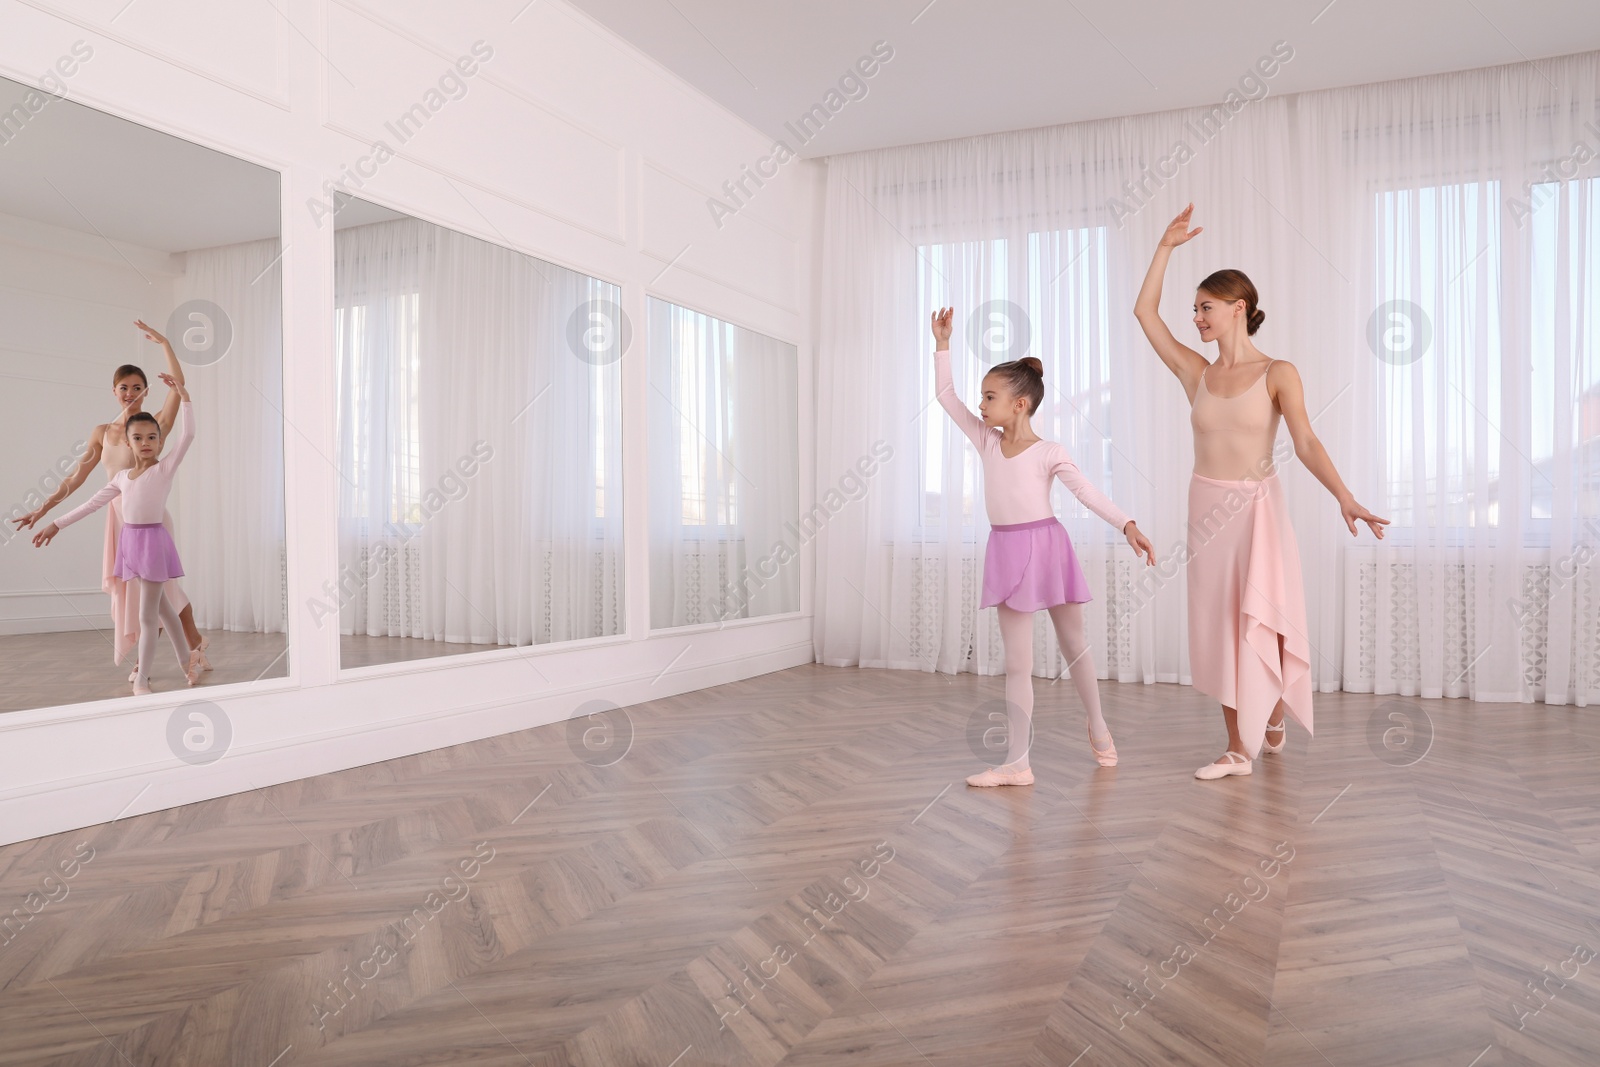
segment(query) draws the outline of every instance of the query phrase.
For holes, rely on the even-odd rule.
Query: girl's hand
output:
[[[1145,558],[1148,565],[1155,565],[1155,559],[1153,545],[1149,540],[1138,528],[1135,522],[1130,521],[1124,529],[1127,542],[1135,551],[1137,555]]]
[[[18,532],[25,529],[32,528],[43,516],[43,511],[40,509],[20,517],[11,519],[16,526]]]
[[[135,324],[146,336],[150,341],[166,346],[170,345],[167,338],[158,331],[141,320],[135,320]]]
[[[160,379],[171,389],[175,391],[183,401],[189,401],[190,398],[184,385],[176,380],[173,376],[164,372],[159,374]]]
[[[947,347],[953,330],[952,324],[953,308],[943,308],[932,314],[932,334],[942,347]]]
[[[1341,513],[1352,535],[1357,536],[1356,521],[1365,521],[1377,539],[1383,539],[1384,535],[1383,526],[1389,524],[1390,520],[1378,517],[1360,505],[1352,497],[1341,504]]]
[[[1202,232],[1203,227],[1198,227],[1191,231],[1186,230],[1194,207],[1192,201],[1184,210],[1177,215],[1167,228],[1159,243],[1163,247],[1175,247],[1186,242]]]
[[[60,532],[59,528],[55,522],[52,522],[42,530],[37,533],[33,539],[33,543],[35,547],[42,547],[46,545]]]

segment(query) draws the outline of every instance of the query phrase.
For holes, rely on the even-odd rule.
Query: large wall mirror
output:
[[[7,79],[0,79],[0,375],[7,426],[0,536],[0,711],[54,706],[145,692],[199,694],[211,685],[286,676],[280,199],[278,173]],[[190,397],[188,443],[179,392]]]
[[[651,626],[660,629],[794,612],[800,609],[800,557],[809,530],[800,520],[798,446],[798,360],[795,346],[691,309],[652,297],[648,302],[650,573]]]
[[[339,456],[339,578],[321,614],[339,627],[342,668],[621,634],[624,630],[620,365],[630,334],[616,285],[351,197],[341,201],[335,220],[335,314]]]

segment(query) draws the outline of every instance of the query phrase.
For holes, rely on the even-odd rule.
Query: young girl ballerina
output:
[[[1194,772],[1199,780],[1249,774],[1258,751],[1281,752],[1287,742],[1285,711],[1312,733],[1312,693],[1304,595],[1298,552],[1272,456],[1280,418],[1287,422],[1298,459],[1333,495],[1353,537],[1361,520],[1381,539],[1386,522],[1356,503],[1307,419],[1301,380],[1292,363],[1267,357],[1249,340],[1264,320],[1256,288],[1242,272],[1224,269],[1205,277],[1197,288],[1193,320],[1201,341],[1218,343],[1214,363],[1177,341],[1158,314],[1163,277],[1172,250],[1202,232],[1188,229],[1192,203],[1172,221],[1161,239],[1136,302],[1135,313],[1151,345],[1183,386],[1190,401],[1195,463],[1188,491],[1187,564],[1189,659],[1193,687],[1220,701],[1229,742],[1224,755]]]
[[[1007,762],[966,778],[971,786],[1029,785],[1034,781],[1028,754],[1033,706],[1032,659],[1033,612],[1048,610],[1074,685],[1085,708],[1090,746],[1100,766],[1115,766],[1118,755],[1100,706],[1095,666],[1084,632],[1082,603],[1093,599],[1065,528],[1054,515],[1050,501],[1051,484],[1057,477],[1091,510],[1125,534],[1128,543],[1153,566],[1153,546],[1133,521],[1091,484],[1059,443],[1042,441],[1028,422],[1043,396],[1042,362],[1032,357],[995,365],[982,380],[981,418],[967,409],[955,393],[949,355],[953,308],[942,308],[933,317],[937,400],[978,449],[983,467],[986,510],[992,528],[985,554],[981,608],[997,607],[1004,651],[1009,734]]]
[[[139,607],[138,663],[133,682],[134,694],[150,693],[148,672],[153,660],[158,628],[164,626],[189,685],[196,685],[201,668],[192,662],[177,612],[165,594],[164,584],[184,574],[172,539],[162,520],[175,473],[194,437],[192,406],[183,384],[170,375],[162,373],[161,378],[180,398],[180,433],[174,448],[165,456],[157,458],[161,450],[161,431],[155,416],[143,411],[128,417],[123,429],[135,458],[132,466],[119,472],[90,499],[38,532],[33,539],[36,547],[47,545],[60,530],[120,497],[123,523],[117,549],[115,574],[137,591]]]

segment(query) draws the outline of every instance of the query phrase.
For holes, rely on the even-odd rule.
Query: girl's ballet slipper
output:
[[[209,639],[203,635],[200,644],[190,651],[190,668],[198,667],[199,671],[209,671],[213,669],[205,653],[209,645]]]
[[[1086,732],[1093,752],[1100,766],[1105,767],[1116,766],[1118,760],[1116,748],[1109,733],[1103,740],[1106,747],[1101,747],[1092,736],[1092,731],[1086,726]]]
[[[966,778],[967,785],[979,787],[992,787],[1006,785],[1030,785],[1034,783],[1034,777],[1031,768],[1024,768],[1018,771],[1011,764],[995,768],[990,768]]]
[[[1266,729],[1267,734],[1276,733],[1280,735],[1280,739],[1276,745],[1263,741],[1263,752],[1274,753],[1282,752],[1286,745],[1286,720],[1276,726],[1268,725]]]
[[[148,679],[142,680],[136,679],[133,683],[133,695],[149,695],[152,691],[148,683]]]

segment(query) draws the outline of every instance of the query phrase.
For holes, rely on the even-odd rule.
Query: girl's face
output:
[[[1193,320],[1200,333],[1201,342],[1213,341],[1227,335],[1236,320],[1243,315],[1244,300],[1226,301],[1203,291],[1197,291]]]
[[[1007,388],[1002,378],[992,374],[985,376],[981,384],[982,397],[978,408],[987,426],[1003,425],[1020,410],[1017,402],[1020,399]]]
[[[154,460],[159,453],[161,446],[159,426],[149,421],[141,420],[134,423],[125,431],[128,442],[137,458],[143,460]]]
[[[146,384],[138,375],[130,375],[116,382],[113,388],[119,405],[125,410],[132,409],[136,410],[146,391]]]

